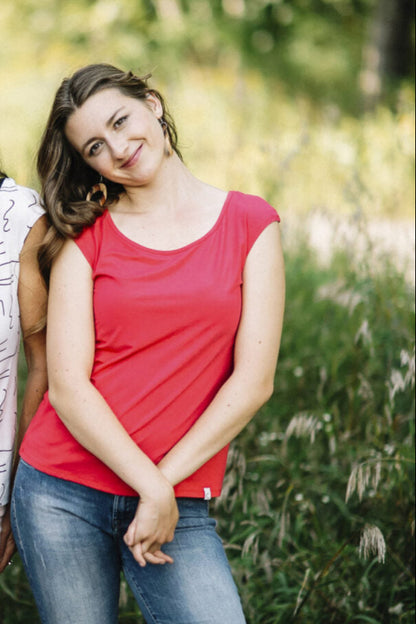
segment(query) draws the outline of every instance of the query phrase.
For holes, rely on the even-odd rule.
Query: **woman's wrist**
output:
[[[146,479],[146,483],[140,488],[139,493],[140,497],[144,499],[165,497],[169,497],[174,494],[172,485],[166,477],[162,472],[158,470],[158,474],[150,479]]]
[[[169,469],[168,465],[162,460],[157,466],[157,467],[164,478],[170,485],[173,488],[176,484],[174,477],[174,476]]]

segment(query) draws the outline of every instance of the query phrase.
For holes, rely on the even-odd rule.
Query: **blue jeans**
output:
[[[133,518],[138,502],[138,497],[116,496],[47,475],[21,461],[16,478],[12,500],[12,524],[16,541],[38,608],[43,624],[117,624],[120,577],[121,569],[148,624],[244,624],[245,620],[238,595],[221,541],[215,530],[215,521],[208,516],[208,503],[200,499],[178,498],[180,517],[173,541],[162,548],[174,558],[174,564],[139,566],[123,541],[123,536]]]

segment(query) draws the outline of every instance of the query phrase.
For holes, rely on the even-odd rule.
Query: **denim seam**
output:
[[[132,575],[126,573],[123,565],[123,571],[129,586],[131,582],[137,589],[138,595],[139,593],[147,610],[154,624],[159,624],[155,615],[152,611],[140,586],[136,581],[136,577]],[[151,565],[150,563],[146,565]],[[133,578],[128,578],[131,576]],[[139,606],[140,609],[140,605]]]

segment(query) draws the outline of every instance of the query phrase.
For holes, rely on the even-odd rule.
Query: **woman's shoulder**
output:
[[[94,238],[102,236],[102,231],[105,226],[108,219],[108,209],[106,209],[100,214],[99,214],[91,224],[85,226],[80,233],[76,236],[74,240],[78,243],[78,241],[94,239]]]
[[[90,264],[93,265],[96,260],[103,241],[105,231],[112,233],[111,232],[111,227],[109,231],[109,223],[108,210],[106,209],[102,214],[98,216],[93,223],[84,228],[80,234],[73,241],[85,256]]]
[[[233,190],[229,192],[229,202],[230,204],[238,214],[246,219],[257,221],[259,219],[263,220],[280,221],[280,218],[276,210],[273,206],[260,196]]]
[[[44,214],[39,195],[34,189],[19,185],[11,178],[5,178],[0,188],[0,216],[2,224],[2,239],[7,238],[14,241],[13,245],[17,244],[19,248],[23,243],[28,233],[37,220]]]
[[[44,213],[39,195],[37,191],[31,188],[17,184],[13,178],[5,178],[0,188],[0,200],[7,210],[11,210],[15,207],[17,208],[16,215],[21,215],[34,213],[39,216]]]
[[[261,197],[236,191],[231,191],[228,195],[228,200],[227,221],[229,230],[235,238],[241,240],[245,247],[247,253],[249,252],[254,243],[265,228],[275,222],[279,222],[280,218],[274,207]]]

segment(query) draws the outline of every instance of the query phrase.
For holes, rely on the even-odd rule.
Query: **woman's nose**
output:
[[[113,137],[108,141],[109,147],[114,158],[119,159],[124,158],[127,153],[128,143],[123,137],[119,136],[117,137]]]

